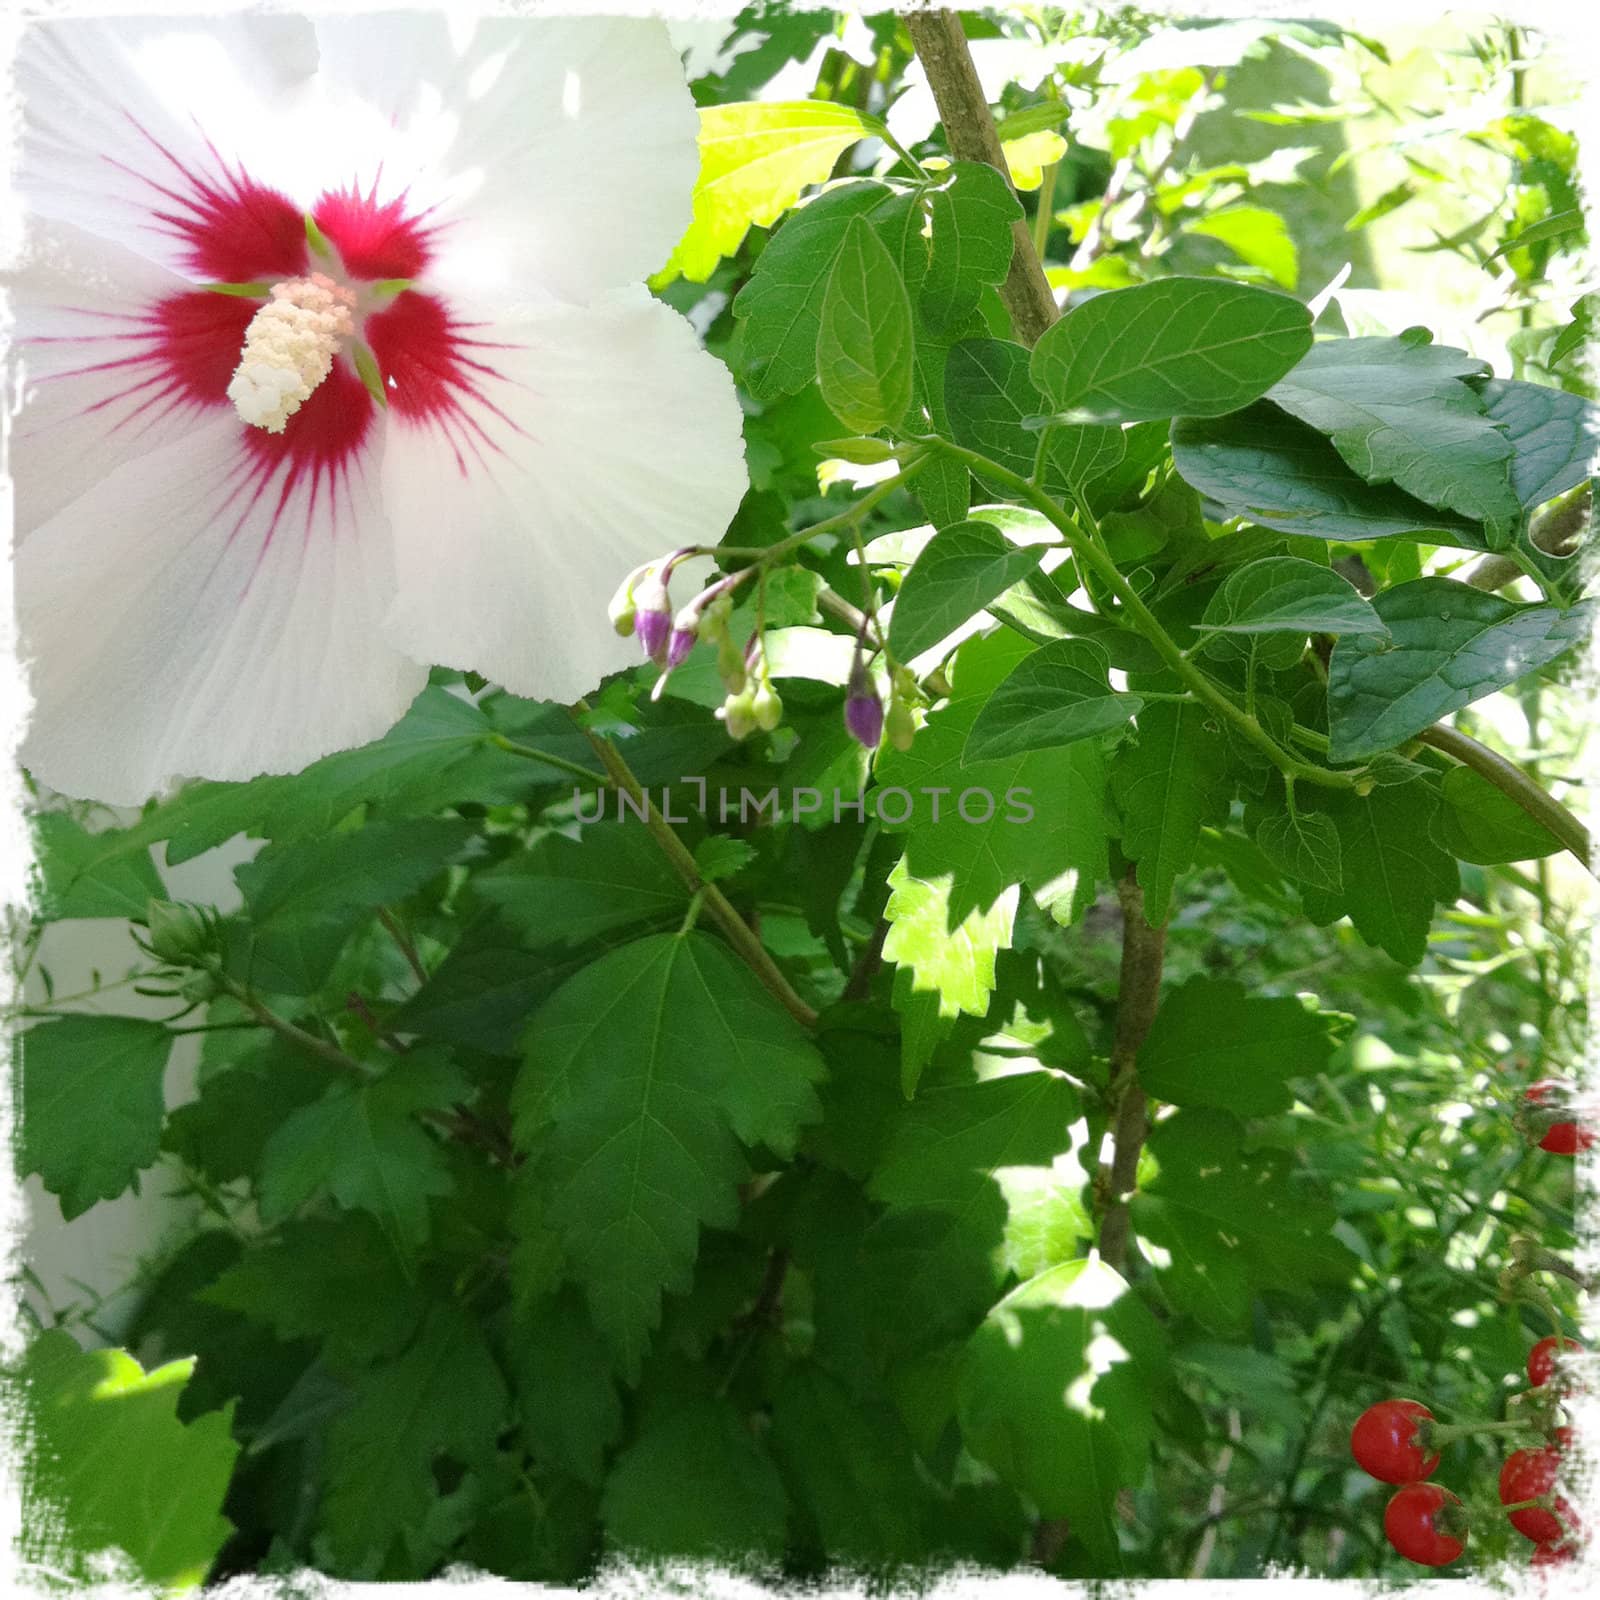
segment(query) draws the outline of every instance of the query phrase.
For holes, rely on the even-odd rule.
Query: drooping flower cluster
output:
[[[394,12],[376,16],[48,22],[27,28],[18,59],[25,241],[10,287],[27,393],[11,454],[17,497],[16,605],[35,706],[22,758],[39,779],[67,793],[133,804],[179,776],[237,779],[287,769],[379,735],[404,711],[434,664],[474,670],[520,694],[568,701],[628,658],[602,630],[585,627],[619,577],[656,549],[717,540],[744,491],[740,412],[727,371],[701,350],[689,324],[642,288],[689,222],[697,118],[664,27],[649,21],[485,19]]]

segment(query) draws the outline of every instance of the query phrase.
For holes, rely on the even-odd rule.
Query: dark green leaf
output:
[[[1341,849],[1338,831],[1331,819],[1318,813],[1291,812],[1286,809],[1264,818],[1255,834],[1256,844],[1270,861],[1293,879],[1336,894],[1342,887]]]
[[[917,299],[918,311],[933,330],[950,332],[962,328],[977,310],[983,287],[1005,281],[1015,245],[1011,224],[1024,213],[1005,176],[984,163],[958,162],[932,191],[929,198],[931,243],[927,271]]]
[[[513,1322],[511,1368],[516,1402],[528,1448],[538,1458],[588,1483],[600,1482],[605,1454],[620,1432],[623,1417],[616,1384],[608,1363],[597,1357],[595,1331],[580,1299],[570,1289],[524,1308]]]
[[[42,922],[70,918],[123,918],[143,922],[149,899],[165,899],[166,890],[150,856],[147,838],[138,830],[115,830],[90,833],[66,813],[44,813],[33,818],[40,881],[36,915]]]
[[[1493,379],[1481,386],[1486,415],[1502,429],[1516,451],[1510,467],[1512,489],[1524,509],[1531,511],[1582,483],[1591,475],[1600,446],[1600,418],[1591,402],[1562,390],[1523,382]]]
[[[1259,398],[1303,357],[1312,344],[1310,313],[1288,295],[1220,280],[1174,277],[1099,294],[1069,311],[1043,335],[1035,348],[1031,370],[1036,384],[1058,410],[1089,414],[1071,420],[1133,421],[1181,416],[1210,417],[1234,411]]]
[[[1232,571],[1206,609],[1200,631],[1244,635],[1287,632],[1302,637],[1310,633],[1385,635],[1386,627],[1373,608],[1347,580],[1324,565],[1284,555],[1251,562]]]
[[[1564,845],[1514,801],[1477,772],[1465,767],[1455,767],[1445,774],[1441,788],[1443,802],[1437,817],[1437,837],[1446,850],[1464,862],[1491,865],[1539,859],[1559,852]]]
[[[152,1165],[159,1155],[163,1109],[163,1081],[172,1038],[162,1023],[132,1018],[82,1015],[37,1025],[18,1036],[22,1064],[21,1173],[39,1173],[46,1189],[58,1197],[63,1215],[69,1221],[100,1201],[114,1198],[136,1183],[139,1171]]]
[[[1350,761],[1398,746],[1445,716],[1554,661],[1588,636],[1593,608],[1587,601],[1563,611],[1548,605],[1518,605],[1465,584],[1442,578],[1424,578],[1380,593],[1373,605],[1392,636],[1388,642],[1363,635],[1340,640],[1329,663],[1329,756],[1332,761]]]

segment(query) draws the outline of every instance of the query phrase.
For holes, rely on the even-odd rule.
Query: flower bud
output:
[[[763,681],[756,690],[753,699],[753,713],[756,722],[761,729],[769,732],[775,730],[781,722],[783,709],[781,700],[768,681]]]
[[[146,944],[152,955],[172,966],[197,966],[212,949],[211,931],[202,913],[193,906],[150,899],[146,915],[147,936]]]
[[[621,637],[629,637],[634,633],[637,609],[633,591],[636,574],[630,574],[613,596],[608,607],[608,618],[616,633]]]
[[[876,751],[881,741],[884,729],[884,710],[882,702],[874,686],[863,676],[858,682],[853,683],[846,700],[844,713],[846,726],[852,737],[869,751]]]
[[[679,667],[690,653],[699,636],[693,627],[685,628],[674,624],[668,639],[666,650],[666,666],[668,670]]]
[[[916,729],[911,706],[897,694],[891,701],[886,721],[886,729],[890,742],[895,750],[903,752],[911,747]]]
[[[742,741],[756,731],[759,725],[756,718],[753,694],[748,688],[736,694],[732,694],[716,712],[716,716],[724,720],[729,736],[736,741]]]
[[[644,654],[659,665],[665,663],[673,619],[670,598],[666,587],[657,576],[654,568],[649,568],[635,581],[633,597],[636,608],[635,628]]]

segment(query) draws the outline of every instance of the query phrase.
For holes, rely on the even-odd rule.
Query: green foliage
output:
[[[335,1579],[419,1583],[466,1563],[519,1583],[583,1585],[611,1558],[716,1558],[802,1585],[843,1564],[877,1585],[924,1585],[956,1561],[1072,1579],[1401,1575],[1381,1536],[1382,1494],[1349,1466],[1349,1424],[1372,1399],[1414,1393],[1443,1417],[1499,1417],[1533,1339],[1576,1322],[1573,1286],[1516,1272],[1513,1238],[1572,1251],[1571,1172],[1528,1139],[1522,1077],[1568,1077],[1581,1053],[1589,914],[1557,800],[1575,787],[1585,721],[1566,680],[1592,617],[1582,591],[1596,419],[1582,365],[1576,149],[1526,30],[1492,30],[1419,58],[1318,22],[1153,23],[1131,12],[963,17],[1020,62],[994,109],[1017,187],[918,128],[905,23],[749,8],[697,85],[703,162],[689,230],[656,284],[740,384],[751,491],[672,587],[728,582],[727,643],[614,673],[573,708],[530,702],[443,669],[386,737],[289,775],[184,786],[126,826],[87,808],[41,810],[36,925],[23,936],[22,1163],[70,1219],[153,1178],[193,1202],[200,1231],[141,1269],[125,1331],[108,1305],[36,1301],[40,1320],[105,1332],[171,1363],[143,1377],[117,1352],[80,1356],[56,1327],[26,1357],[52,1395],[70,1548],[117,1543],[157,1582],[314,1568]],[[53,922],[126,918],[140,929],[130,967],[59,994]],[[226,911],[168,903],[164,870],[243,836],[260,842]],[[1460,1441],[1447,1479],[1471,1504],[1478,1571],[1509,1553],[1489,1441]],[[1030,350],[1007,274],[1031,237],[1064,313]],[[779,714],[716,717],[740,671],[778,683]],[[201,1042],[195,1091],[168,1108],[162,1082],[176,1037]],[[607,739],[667,820],[646,822],[589,737]],[[1387,112],[1443,90],[1467,98],[1401,126]],[[1438,283],[1437,318],[1390,293]]]
[[[232,1529],[220,1510],[239,1448],[229,1433],[230,1414],[212,1412],[185,1425],[176,1414],[181,1392],[195,1366],[192,1356],[146,1372],[122,1349],[83,1351],[68,1333],[53,1329],[32,1342],[17,1370],[23,1409],[33,1431],[32,1472],[24,1488],[23,1555],[79,1582],[90,1580],[89,1558],[106,1549],[126,1556],[139,1580],[164,1588],[197,1588]]]

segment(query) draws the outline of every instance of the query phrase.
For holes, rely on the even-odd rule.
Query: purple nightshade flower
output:
[[[666,665],[668,669],[676,668],[686,660],[698,638],[698,632],[692,628],[687,629],[675,626],[670,633],[666,649]]]

